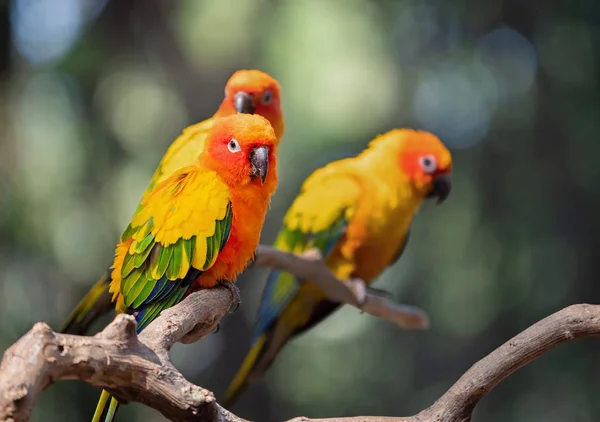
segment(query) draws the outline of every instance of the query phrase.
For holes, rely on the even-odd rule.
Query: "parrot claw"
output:
[[[241,296],[239,288],[232,282],[230,281],[226,281],[222,283],[223,286],[228,288],[230,291],[232,295],[232,306],[236,306],[235,307],[232,311],[231,309],[231,305],[229,311],[228,309],[228,313],[232,313],[236,312],[239,308],[241,301]]]
[[[212,332],[212,334],[215,334],[219,332],[220,330],[220,325],[221,324],[217,323],[216,327]]]
[[[368,292],[369,288],[363,280],[359,279],[352,279],[348,281],[351,286],[351,289],[357,301],[358,306],[357,306],[361,313],[364,313],[363,306],[367,303]]]
[[[393,299],[393,295],[389,292],[385,290],[369,287],[367,289],[370,294],[388,299]]]

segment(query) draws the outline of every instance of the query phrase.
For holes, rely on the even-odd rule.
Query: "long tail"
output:
[[[67,319],[61,330],[62,333],[81,335],[85,334],[94,321],[114,308],[109,291],[111,276],[111,270],[107,270],[100,278],[80,302]]]
[[[162,310],[169,308],[180,302],[190,288],[192,283],[200,272],[196,270],[188,275],[192,274],[189,280],[180,281],[178,285],[166,280],[166,283],[175,284],[175,286],[171,285],[165,297],[154,302],[139,308],[133,313],[137,322],[137,334],[143,331],[146,326],[159,315]],[[119,407],[118,401],[105,390],[103,390],[99,400],[93,417],[92,422],[113,422],[114,418]]]
[[[110,396],[110,393],[103,389],[101,396],[99,400],[93,417],[92,422],[111,422],[113,421],[119,406],[118,401],[114,398]]]
[[[230,408],[249,383],[262,377],[273,363],[277,355],[289,340],[311,328],[339,308],[340,304],[326,300],[320,300],[316,304],[307,307],[305,298],[299,301],[306,308],[298,314],[298,302],[286,307],[271,327],[256,338],[238,372],[225,393],[225,398],[221,405],[226,408]]]
[[[238,397],[244,390],[247,385],[249,376],[255,368],[267,341],[267,334],[262,334],[253,344],[242,365],[225,393],[225,398],[222,404],[223,407],[230,408]]]

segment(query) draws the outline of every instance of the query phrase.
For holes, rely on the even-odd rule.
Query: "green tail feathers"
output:
[[[104,273],[92,288],[88,292],[69,316],[61,329],[61,333],[80,335],[86,334],[91,324],[103,315],[109,312],[113,309],[109,289],[111,278],[111,270]]]
[[[118,402],[115,398],[111,397],[109,393],[104,389],[99,400],[93,417],[92,422],[111,422],[113,421],[119,406]]]
[[[111,278],[111,270],[107,270],[100,278],[80,302],[67,319],[61,330],[62,333],[81,335],[86,334],[89,328],[98,318],[114,309],[109,290]],[[97,405],[92,421],[95,422],[112,422],[116,414],[119,404],[106,390],[103,390]]]
[[[267,338],[267,334],[262,334],[256,341],[248,353],[241,367],[228,388],[225,394],[225,398],[222,404],[223,407],[228,408],[233,405],[233,404],[239,395],[245,388],[247,384],[249,376],[255,367],[266,343]]]

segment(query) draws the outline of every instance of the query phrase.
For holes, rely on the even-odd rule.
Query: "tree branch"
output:
[[[170,362],[168,351],[174,343],[185,340],[188,333],[194,331],[197,335],[208,334],[226,313],[231,303],[231,294],[228,289],[221,287],[192,293],[178,305],[162,312],[159,318],[148,326],[138,338],[136,334],[136,323],[133,316],[119,315],[104,330],[93,337],[87,337],[54,333],[46,323],[36,323],[31,330],[5,352],[0,368],[0,421],[27,421],[40,392],[58,380],[79,379],[92,385],[106,389],[122,402],[137,401],[157,409],[166,417],[175,421],[204,420],[220,420],[231,422],[241,420],[217,405],[213,393],[188,382]]]
[[[122,402],[138,401],[153,407],[169,418],[175,420],[189,420],[190,415],[216,418],[219,414],[227,420],[239,420],[216,404],[212,393],[191,384],[172,366],[167,352],[175,342],[192,343],[213,330],[229,308],[232,299],[229,290],[219,288],[193,293],[178,305],[162,312],[159,318],[147,327],[138,339],[135,333],[135,321],[133,317],[119,316],[99,334],[92,338],[54,333],[47,324],[39,323],[6,352],[0,368],[0,420],[27,421],[38,394],[58,379],[79,379],[109,391]],[[418,308],[395,304],[381,293],[370,291],[361,280],[339,281],[327,267],[316,250],[309,251],[302,257],[260,245],[254,264],[294,273],[299,279],[308,279],[320,286],[332,300],[350,304],[369,313],[389,320],[404,328],[422,329],[428,327],[428,316]]]
[[[6,351],[0,367],[0,421],[27,421],[39,393],[55,381],[67,379],[80,379],[95,386],[105,388],[123,402],[138,401],[154,408],[172,421],[213,421],[240,422],[244,421],[218,405],[211,392],[188,382],[170,362],[168,351],[174,343],[185,339],[189,332],[195,332],[196,336],[208,334],[228,310],[232,299],[229,289],[218,287],[213,289],[194,292],[179,304],[162,313],[138,338],[135,332],[135,319],[127,315],[120,315],[100,333],[93,337],[85,337],[54,333],[45,323],[38,323],[24,336]],[[537,323],[497,349],[472,367],[431,407],[412,417],[366,417],[321,419],[328,422],[388,421],[401,422],[465,422],[470,420],[472,411],[479,400],[505,378],[520,368],[559,344],[600,333],[600,305],[573,305]],[[320,421],[301,417],[289,422]]]
[[[578,304],[563,309],[536,323],[501,346],[475,364],[439,399],[430,407],[411,417],[356,417],[321,419],[296,418],[287,422],[374,422],[378,421],[399,422],[469,422],[475,407],[482,398],[493,390],[499,383],[519,369],[536,359],[546,352],[563,343],[600,334],[600,305]]]
[[[122,402],[137,401],[156,409],[171,421],[245,422],[217,404],[213,393],[187,381],[171,363],[167,352],[175,342],[190,343],[211,332],[228,310],[233,299],[231,291],[223,286],[192,293],[179,304],[165,311],[138,336],[133,316],[120,315],[100,333],[93,337],[86,337],[54,333],[45,323],[38,323],[27,333],[5,352],[0,367],[0,421],[23,422],[28,420],[39,394],[57,380],[79,379],[92,385],[106,389]],[[516,336],[470,368],[446,393],[429,408],[412,417],[358,417],[323,419],[296,418],[287,422],[373,422],[377,421],[400,422],[470,422],[472,412],[477,403],[507,376],[559,344],[581,338],[600,334],[600,305],[581,304],[568,307],[542,320]],[[318,257],[299,257],[262,246],[255,264],[292,272],[300,278],[310,280],[324,289],[332,300],[346,302],[358,307],[358,301],[351,281],[341,282],[330,273]],[[365,308],[372,305],[371,314],[378,315],[379,304],[388,300],[367,290]]]
[[[302,255],[295,255],[291,253],[284,252],[269,246],[259,245],[253,265],[291,273],[302,280],[309,280],[323,290],[330,300],[351,305],[368,314],[385,319],[404,329],[425,329],[429,327],[429,319],[426,313],[418,307],[398,304],[389,299],[390,295],[383,291],[369,288],[361,279],[340,280],[328,269],[317,249],[310,250]]]

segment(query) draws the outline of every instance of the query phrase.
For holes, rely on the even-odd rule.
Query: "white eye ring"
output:
[[[437,162],[436,158],[432,155],[426,155],[419,157],[419,162],[424,172],[429,174],[434,173],[437,169]]]
[[[271,102],[272,98],[272,91],[270,90],[266,90],[263,95],[261,99],[261,103],[264,105],[268,105]]]
[[[229,151],[233,153],[241,152],[241,147],[236,139],[232,138],[231,139],[227,145]]]

